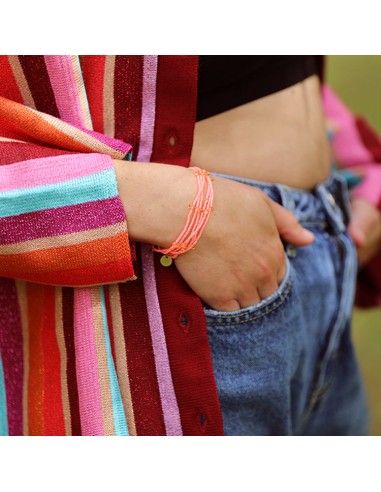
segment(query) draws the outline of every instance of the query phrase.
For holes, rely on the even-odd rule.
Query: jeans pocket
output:
[[[207,324],[208,326],[239,325],[261,318],[278,309],[279,309],[288,297],[291,291],[293,283],[292,272],[290,261],[287,255],[285,253],[286,267],[286,273],[281,283],[276,291],[268,297],[253,305],[237,310],[228,312],[215,310],[209,307],[204,307]]]

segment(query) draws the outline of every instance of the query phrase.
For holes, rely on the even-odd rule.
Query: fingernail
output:
[[[306,239],[310,240],[314,240],[315,238],[314,234],[311,231],[304,229],[304,235]]]

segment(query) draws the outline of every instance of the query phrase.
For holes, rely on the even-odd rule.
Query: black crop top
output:
[[[218,55],[207,55],[199,57],[198,95],[197,106],[197,121],[198,121],[286,88],[297,83],[314,74],[321,74],[321,56],[309,55],[310,56],[300,55],[290,56],[286,55],[262,56],[257,56],[236,55],[232,56]]]

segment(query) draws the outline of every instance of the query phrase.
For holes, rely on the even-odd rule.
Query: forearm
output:
[[[119,194],[124,207],[127,219],[129,236],[131,240],[167,247],[174,241],[184,226],[188,212],[188,206],[192,201],[196,193],[196,181],[193,174],[189,169],[178,166],[154,163],[145,163],[129,161],[112,160],[116,174]]]

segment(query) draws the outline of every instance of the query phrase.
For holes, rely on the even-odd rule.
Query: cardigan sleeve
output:
[[[363,176],[361,183],[352,189],[352,194],[367,199],[381,211],[381,141],[378,135],[363,118],[355,116],[351,112],[327,85],[323,89],[323,103],[325,116],[338,126],[332,142],[334,152],[343,167],[360,170]],[[358,272],[356,297],[356,306],[364,308],[381,306],[381,250],[369,263]]]
[[[352,190],[353,195],[365,198],[378,208],[381,204],[381,173],[380,156],[381,142],[376,134],[363,119],[355,116],[343,103],[329,86],[325,85],[323,88],[323,104],[325,116],[337,126],[337,130],[334,135],[332,142],[332,146],[341,166],[345,168],[354,169],[362,174],[362,182]],[[371,135],[373,138],[373,147],[369,146],[368,143]]]
[[[130,145],[86,129],[76,127],[52,116],[37,111],[22,104],[0,97],[0,276],[47,284],[67,286],[86,286],[120,282],[135,279],[124,209],[119,196],[112,158],[128,159],[131,154]]]

